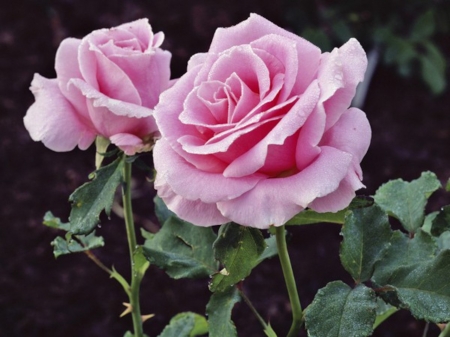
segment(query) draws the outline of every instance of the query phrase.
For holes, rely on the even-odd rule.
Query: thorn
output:
[[[128,303],[124,302],[123,305],[127,308],[122,312],[123,313],[119,316],[122,317],[132,312],[133,309],[130,303]]]
[[[155,314],[150,314],[146,315],[142,315],[141,317],[143,323],[144,322],[151,318],[155,316]]]

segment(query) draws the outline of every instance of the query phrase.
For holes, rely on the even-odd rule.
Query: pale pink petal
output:
[[[335,48],[330,54],[323,54],[322,61],[318,74],[318,78],[322,93],[321,101],[324,105],[327,116],[326,130],[333,126],[335,122],[339,119],[342,113],[349,107],[354,96],[358,83],[362,81],[367,67],[367,59],[366,54],[357,40],[351,39],[339,49]]]
[[[341,210],[348,206],[355,196],[355,190],[356,190],[365,186],[360,183],[356,188],[350,182],[348,176],[342,180],[337,190],[323,197],[318,198],[308,205],[308,207],[320,213],[327,212],[336,212]]]
[[[224,82],[233,74],[235,74],[254,92],[259,94],[261,99],[266,96],[266,94],[270,88],[271,82],[267,66],[259,56],[253,51],[251,47],[247,45],[236,46],[221,54],[209,71],[208,76],[208,81],[214,80]]]
[[[316,106],[319,96],[320,91],[317,82],[313,82],[305,93],[290,110],[270,132],[254,147],[231,163],[224,172],[225,177],[242,177],[255,172],[263,166],[266,160],[269,145],[282,145],[288,137],[294,134],[300,129]]]
[[[259,182],[253,189],[234,199],[217,203],[219,209],[224,216],[242,225],[260,228],[267,228],[271,225],[280,226],[287,222],[293,216],[306,207],[314,200],[334,192],[345,177],[351,162],[351,155],[330,147],[322,147],[322,151],[315,161],[301,172],[289,177],[266,179]]]
[[[74,78],[82,79],[82,75],[79,69],[78,58],[78,49],[82,40],[71,38],[67,38],[61,42],[56,54],[55,61],[55,66],[59,87],[64,96],[66,97],[78,112],[84,123],[89,124],[88,113],[86,103],[86,99],[79,90],[69,85],[69,81]]]
[[[249,44],[264,36],[273,34],[286,38],[291,39],[297,48],[298,66],[298,70],[296,74],[296,82],[293,91],[296,95],[302,93],[308,86],[314,78],[318,68],[321,54],[320,49],[314,45],[300,37],[281,28],[264,18],[256,14],[251,14],[248,19],[234,26],[227,28],[218,28],[215,33],[209,52],[212,53],[219,53],[234,46],[244,44]]]
[[[184,220],[192,223],[198,226],[210,226],[223,224],[229,222],[229,220],[221,215],[215,203],[208,204],[200,201],[193,201],[185,199],[179,195],[174,193],[168,184],[164,180],[161,174],[157,173],[155,183],[155,188],[158,192],[158,196],[164,201],[168,208]]]
[[[241,195],[255,186],[264,177],[255,175],[243,178],[225,178],[221,173],[211,173],[198,170],[173,151],[166,140],[163,138],[157,141],[153,151],[155,168],[161,178],[170,183],[171,189],[177,194],[181,195],[183,198],[194,201],[199,200],[208,203],[231,199]]]
[[[153,35],[152,29],[149,23],[147,18],[143,18],[132,22],[123,24],[113,29],[130,33],[137,37],[143,46],[142,52],[152,47],[159,47],[164,39],[164,35],[160,33]],[[156,38],[157,43],[155,44],[154,39]]]
[[[151,47],[155,48],[159,48],[162,44],[165,38],[165,36],[163,32],[159,32],[155,34],[154,34],[151,46],[149,46],[149,48]]]
[[[371,136],[371,130],[370,125],[364,112],[356,108],[350,108],[344,113],[336,124],[329,130],[325,133],[321,142],[321,145],[331,146],[351,154],[354,158],[355,163],[359,164],[366,153],[370,144]]]
[[[152,116],[153,110],[149,108],[115,99],[112,98],[103,94],[87,83],[84,80],[74,79],[69,82],[69,85],[72,85],[79,89],[84,96],[91,101],[94,107],[102,107],[106,108],[114,114],[118,116],[123,116],[133,118],[143,118],[147,117]]]
[[[87,127],[80,122],[74,108],[66,98],[62,94],[60,90],[56,79],[47,79],[35,73],[31,86],[31,90],[35,96],[36,101],[28,110],[24,120],[25,126],[33,140],[43,142],[45,146],[55,151],[70,151],[77,145],[82,149],[86,149],[94,140],[96,135]]]
[[[145,107],[152,108],[157,104],[161,92],[168,88],[170,76],[170,67],[171,53],[167,51],[157,50],[151,53],[141,53],[126,57],[118,55],[119,56],[110,56],[109,59],[115,63],[128,76],[138,93],[143,106]]]
[[[109,137],[109,139],[113,144],[117,146],[122,150],[123,150],[126,155],[133,155],[137,152],[139,152],[143,149],[145,145],[142,140],[142,139],[132,134],[120,133],[116,134],[113,134],[115,135]]]
[[[188,62],[187,70],[188,72],[192,69],[198,66],[202,66],[208,56],[208,54],[206,53],[198,53],[191,56],[191,57]]]

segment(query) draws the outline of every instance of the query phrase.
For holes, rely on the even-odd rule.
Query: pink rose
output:
[[[159,100],[159,94],[169,86],[171,54],[159,48],[164,38],[163,33],[153,34],[147,19],[142,19],[113,28],[97,30],[89,34],[81,40],[73,38],[64,39],[58,49],[55,62],[56,79],[47,79],[36,73],[32,82],[31,90],[35,96],[36,101],[29,109],[24,119],[25,125],[33,140],[42,142],[49,148],[55,151],[70,151],[77,145],[81,150],[89,147],[97,135],[105,137],[130,155],[145,149],[146,144],[157,130],[152,110]]]
[[[187,73],[171,88],[163,93],[155,110],[155,118],[162,136],[157,142],[154,151],[154,160],[157,176],[155,184],[159,195],[171,210],[182,218],[201,226],[221,224],[231,221],[247,226],[267,228],[271,225],[279,226],[307,207],[320,212],[334,212],[345,208],[355,195],[355,190],[363,187],[360,163],[368,148],[371,136],[371,130],[365,114],[356,108],[349,108],[357,85],[363,78],[367,63],[366,54],[355,38],[330,53],[324,53],[307,41],[278,27],[260,16],[253,14],[245,21],[233,27],[217,30],[208,53],[194,55],[189,62]]]

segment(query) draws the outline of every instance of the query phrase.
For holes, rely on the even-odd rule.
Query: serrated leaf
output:
[[[450,205],[446,205],[448,206],[443,207],[441,211],[439,212],[438,213],[432,222],[431,229],[430,233],[434,236],[439,236],[446,231],[450,230]]]
[[[155,196],[153,200],[154,201],[155,209],[155,215],[156,215],[158,219],[160,224],[164,224],[167,220],[168,218],[172,216],[176,216],[173,212],[168,209],[164,202],[160,197],[156,196]]]
[[[95,172],[95,176],[93,180],[76,189],[69,199],[72,204],[72,209],[69,217],[70,225],[70,231],[74,234],[88,234],[93,231],[99,222],[100,213],[104,210],[109,217],[115,192],[121,181],[122,176],[123,160],[120,158],[110,164],[103,167]]]
[[[253,268],[257,265],[259,258],[264,251],[266,247],[261,231],[255,228],[245,227],[234,223],[230,223],[221,226],[217,239],[213,244],[215,258],[225,267],[221,272],[214,275],[210,284],[210,290],[214,292],[217,291],[224,291],[248,276]]]
[[[238,291],[235,287],[228,287],[228,289],[222,292],[213,293],[206,308],[206,312],[208,316],[209,330],[209,337],[237,337],[237,332],[235,326],[231,319],[231,312],[235,304],[240,301],[240,297]]]
[[[348,210],[359,208],[368,207],[373,204],[373,200],[369,199],[365,197],[358,196],[353,199],[350,205],[346,209],[333,213],[332,212],[320,213],[314,211],[310,209],[305,210],[301,212],[288,221],[285,225],[302,225],[320,223],[332,223],[343,224],[344,222],[345,216]]]
[[[160,231],[151,238],[146,240],[144,246],[144,254],[150,262],[165,270],[168,275],[174,279],[185,278],[205,277],[208,276],[217,270],[217,262],[215,261],[212,246],[216,236],[211,228],[199,227],[183,221],[175,217],[170,217],[164,224]]]
[[[372,279],[379,287],[391,284],[391,280],[397,278],[398,273],[404,274],[409,270],[413,270],[421,264],[432,260],[435,256],[437,249],[436,243],[430,235],[420,229],[412,239],[399,231],[394,231],[390,241],[390,246],[383,257],[375,266],[375,267]]]
[[[445,231],[447,232],[442,233],[437,240],[438,246],[440,251],[443,250],[449,250],[450,248],[450,231]]]
[[[66,240],[61,237],[57,237],[50,243],[54,248],[54,255],[56,258],[62,255],[81,252],[104,246],[104,242],[103,237],[99,237],[95,235],[95,231],[86,236],[83,235],[69,236]]]
[[[361,284],[352,289],[347,285],[340,281],[330,282],[325,288],[320,289],[316,295],[311,305],[306,309],[305,316],[305,322],[309,337],[363,337],[368,336],[372,333],[375,320],[377,307],[375,295],[373,290]]]
[[[43,220],[43,224],[49,227],[60,229],[65,231],[69,231],[70,229],[70,223],[65,223],[61,222],[60,218],[54,216],[51,211],[49,211],[45,213]]]
[[[341,244],[340,251],[340,255],[341,263],[357,283],[364,282],[370,279],[372,275],[375,263],[381,259],[385,251],[389,246],[392,233],[387,216],[377,205],[371,207],[353,210],[347,214],[341,233],[344,239]]]
[[[428,172],[423,172],[419,178],[410,182],[406,182],[400,179],[390,181],[382,185],[376,192],[374,198],[376,203],[387,213],[397,218],[408,232],[414,233],[424,223],[424,211],[427,200],[431,194],[441,186],[439,181],[434,173]]]
[[[434,220],[438,214],[438,212],[434,212],[427,214],[425,217],[424,222],[421,228],[422,230],[423,231],[429,233],[427,234],[431,234],[432,222],[433,224]]]
[[[195,313],[189,312],[185,312],[176,315],[171,319],[169,324],[167,325],[159,336],[160,337],[194,337],[204,335],[208,333],[208,323],[204,317]]]
[[[443,250],[437,257],[432,260],[419,265],[416,269],[399,270],[389,281],[389,285],[395,289],[397,296],[403,307],[409,309],[416,318],[438,323],[446,322],[450,321],[450,250]]]

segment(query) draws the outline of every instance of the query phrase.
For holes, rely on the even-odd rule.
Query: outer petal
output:
[[[71,151],[77,144],[81,149],[85,149],[94,141],[96,134],[80,122],[73,107],[69,102],[62,94],[58,86],[56,79],[47,79],[35,73],[31,86],[31,90],[35,96],[36,101],[28,110],[24,120],[25,126],[33,140],[43,142],[45,146],[55,151]]]
[[[352,38],[348,42],[338,49],[334,49],[330,54],[324,54],[322,57],[322,63],[318,74],[318,78],[323,94],[321,99],[327,114],[327,122],[326,129],[330,129],[350,105],[355,93],[358,83],[362,81],[367,67],[367,59],[366,54],[357,40]]]
[[[221,173],[212,173],[201,171],[197,169],[187,162],[174,151],[166,140],[163,138],[157,141],[153,151],[155,168],[161,178],[168,182],[172,190],[186,199],[194,201],[199,200],[208,203],[212,203],[223,200],[228,200],[239,196],[253,188],[263,177],[254,175],[249,177],[241,178],[225,178]]]
[[[199,200],[193,201],[185,199],[179,195],[175,194],[159,173],[156,176],[155,184],[158,194],[164,201],[168,208],[177,214],[181,218],[194,224],[200,226],[210,226],[223,224],[230,221],[221,215],[215,203],[207,204],[200,201]]]
[[[128,155],[133,155],[137,152],[139,152],[143,149],[145,145],[142,140],[142,139],[132,134],[121,133],[113,135],[109,138],[111,142],[117,146],[122,150]]]
[[[271,225],[280,226],[287,222],[290,218],[307,206],[315,199],[328,195],[337,189],[347,173],[352,159],[351,155],[330,147],[323,147],[321,153],[314,162],[302,171],[292,176],[284,178],[274,178],[261,181],[252,189],[239,197],[230,200],[217,203],[219,209],[224,216],[242,225],[260,228],[267,228]]]

